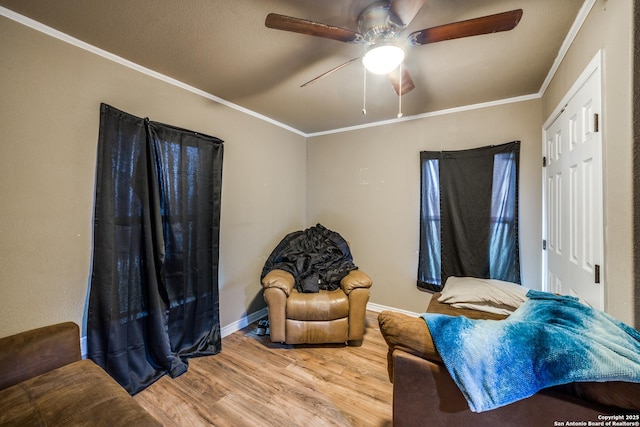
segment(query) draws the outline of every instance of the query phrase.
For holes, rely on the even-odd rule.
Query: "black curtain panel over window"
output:
[[[218,353],[221,349],[218,292],[219,231],[223,149],[223,141],[217,138],[139,118],[102,103],[101,108],[97,164],[93,264],[87,322],[88,356],[111,375],[131,394],[137,393],[165,374],[175,377],[187,371],[187,358]]]
[[[468,150],[435,152],[425,151],[420,153],[421,171],[421,209],[419,263],[417,284],[419,288],[432,291],[440,291],[450,276],[466,276],[497,279],[520,283],[520,274],[518,232],[518,182],[520,141]]]

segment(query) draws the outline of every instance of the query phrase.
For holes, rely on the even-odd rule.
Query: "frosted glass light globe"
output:
[[[387,74],[397,68],[403,60],[405,55],[404,50],[395,45],[390,44],[377,46],[367,51],[362,60],[363,64],[367,70],[375,74]]]

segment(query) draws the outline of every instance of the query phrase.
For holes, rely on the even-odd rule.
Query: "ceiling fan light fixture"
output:
[[[364,67],[370,72],[382,75],[387,74],[396,69],[401,64],[404,59],[405,53],[403,49],[394,44],[378,44],[367,51],[362,60]]]

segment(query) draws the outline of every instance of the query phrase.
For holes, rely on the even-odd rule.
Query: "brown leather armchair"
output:
[[[351,345],[361,345],[363,338],[366,307],[372,282],[368,275],[359,270],[353,270],[340,281],[340,288],[332,291],[321,290],[317,293],[300,293],[294,288],[295,280],[292,274],[275,268],[262,279],[263,295],[268,307],[270,334],[271,341],[292,344],[335,343],[347,343]]]

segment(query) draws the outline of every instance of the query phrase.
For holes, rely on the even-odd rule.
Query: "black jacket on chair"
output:
[[[321,290],[336,290],[339,286],[340,280],[357,267],[353,264],[351,252],[345,239],[339,234],[326,228],[320,224],[302,231],[296,231],[285,236],[272,252],[265,264],[262,272],[261,279],[274,269],[279,269],[289,272],[294,276],[296,289],[300,292],[317,292]]]

